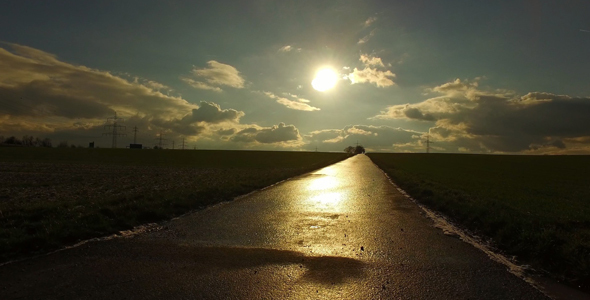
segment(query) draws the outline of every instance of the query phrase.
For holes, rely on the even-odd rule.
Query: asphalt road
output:
[[[507,271],[506,267],[491,260],[482,252],[434,227],[417,206],[400,194],[379,169],[363,154],[320,170],[287,181],[228,203],[221,204],[167,223],[163,229],[130,237],[88,243],[78,247],[0,267],[0,299],[299,299],[546,299],[540,292]]]

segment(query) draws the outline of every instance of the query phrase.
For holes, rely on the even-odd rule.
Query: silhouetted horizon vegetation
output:
[[[52,140],[49,138],[44,138],[42,139],[38,137],[28,136],[30,135],[25,135],[20,139],[14,136],[11,136],[5,139],[4,136],[0,136],[0,146],[12,146],[33,147],[53,147]]]
[[[360,154],[365,153],[365,148],[361,145],[357,145],[356,147],[350,146],[346,147],[344,150],[344,152],[349,154],[352,155]]]

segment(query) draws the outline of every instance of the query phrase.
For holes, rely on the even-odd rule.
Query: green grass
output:
[[[0,262],[46,252],[90,238],[103,236],[146,223],[162,221],[187,212],[221,202],[294,176],[314,170],[346,158],[346,154],[334,153],[243,151],[170,150],[19,148],[0,148]]]
[[[429,207],[441,212],[471,230],[491,238],[500,249],[539,269],[546,270],[556,277],[581,285],[588,285],[590,272],[590,156],[510,156],[443,154],[385,154],[373,153],[368,156],[391,177],[394,182],[416,199]]]
[[[218,168],[271,168],[276,165],[285,168],[297,167],[320,162],[325,158],[344,157],[342,153],[306,152],[270,151],[241,151],[219,150],[160,150],[118,149],[102,148],[98,149],[82,148],[38,148],[32,147],[28,148],[0,147],[0,161],[13,162],[20,162],[73,163],[90,164],[94,163],[125,166],[135,165],[142,166],[192,167],[203,168],[213,167]]]

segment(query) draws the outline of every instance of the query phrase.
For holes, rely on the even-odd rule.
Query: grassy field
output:
[[[375,154],[368,155],[380,167],[402,188],[418,201],[450,217],[467,228],[491,238],[499,248],[536,268],[548,271],[553,275],[588,289],[590,274],[590,156],[514,156],[435,154]]]
[[[237,151],[177,150],[158,150],[42,148],[0,148],[0,262],[48,251],[85,239],[102,236],[130,229],[137,225],[164,220],[209,205],[230,200],[235,197],[272,184],[284,179],[323,167],[348,157],[342,153]]]

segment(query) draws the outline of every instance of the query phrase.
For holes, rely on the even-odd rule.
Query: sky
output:
[[[133,142],[133,128],[137,127],[137,142],[153,148],[161,134],[167,148],[180,147],[183,139],[187,148],[318,151],[339,151],[358,142],[371,152],[425,152],[427,138],[431,143],[431,152],[521,154],[590,154],[590,2],[584,0],[558,1],[526,0],[500,1],[397,1],[393,0],[287,1],[256,0],[248,1],[16,1],[0,0],[0,136],[33,136],[87,146],[93,140],[98,147],[112,147],[108,126],[115,114],[122,119],[116,124],[126,126],[118,140],[118,148]],[[337,78],[321,92],[311,85],[319,71],[325,69]]]

